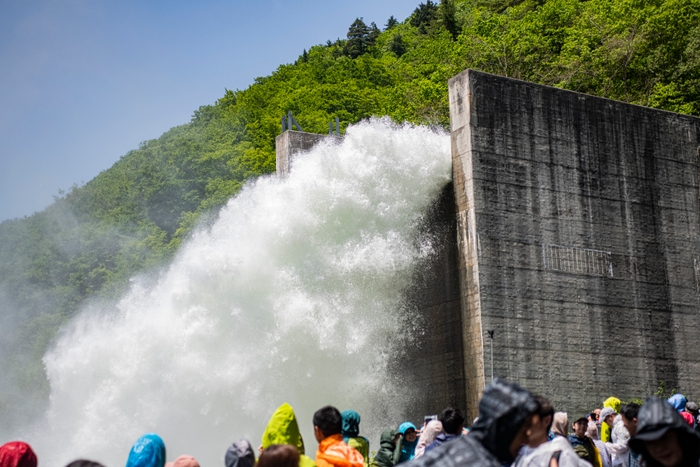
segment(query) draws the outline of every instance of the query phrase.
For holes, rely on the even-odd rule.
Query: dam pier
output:
[[[410,355],[412,379],[424,390],[409,415],[417,419],[451,404],[466,410],[469,421],[475,417],[481,392],[493,373],[549,397],[557,408],[571,413],[585,413],[611,395],[627,400],[654,394],[661,384],[696,400],[700,395],[700,347],[696,343],[700,328],[700,119],[468,70],[449,80],[453,180],[436,202],[427,227],[441,243],[440,253],[422,271],[408,297],[421,311],[426,326],[417,350]],[[287,131],[277,138],[277,172],[284,177],[296,156],[329,136]]]

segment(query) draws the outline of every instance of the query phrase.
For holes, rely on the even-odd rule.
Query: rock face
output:
[[[493,372],[551,398],[556,408],[574,414],[586,413],[612,395],[624,400],[653,394],[661,382],[695,400],[700,394],[700,226],[699,196],[700,119],[608,100],[468,70],[449,82],[454,185],[456,214],[465,388],[455,387],[454,392],[465,390],[468,414],[474,418],[483,384],[491,379],[490,345],[487,330],[495,330],[493,345]]]

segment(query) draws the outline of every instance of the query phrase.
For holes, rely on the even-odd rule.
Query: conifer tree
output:
[[[398,24],[399,22],[392,14],[388,20],[385,26],[385,28],[384,30],[386,31],[392,28]]]
[[[369,46],[374,46],[376,42],[377,39],[381,33],[380,29],[377,26],[375,22],[372,22],[370,26],[369,39]]]
[[[438,6],[431,0],[427,0],[426,3],[422,3],[415,9],[410,21],[410,24],[418,29],[419,33],[426,34],[430,25],[437,19],[438,13]]]
[[[458,24],[456,16],[456,9],[454,0],[441,0],[439,11],[439,17],[440,21],[447,30],[452,36],[455,41],[461,32],[461,29]]]
[[[362,18],[357,18],[351,25],[347,34],[347,42],[345,47],[346,55],[352,58],[356,58],[365,53],[372,44],[373,40],[371,34],[372,30],[365,24]],[[376,35],[374,39],[376,41]]]
[[[406,53],[406,47],[402,37],[400,33],[395,34],[389,44],[390,51],[394,53],[397,57],[401,57],[402,55]]]

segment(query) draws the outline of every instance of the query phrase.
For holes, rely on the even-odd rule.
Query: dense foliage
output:
[[[428,0],[403,22],[389,17],[383,32],[359,18],[351,24],[346,39],[310,47],[294,64],[282,65],[269,76],[259,78],[246,90],[228,91],[214,104],[197,109],[191,121],[143,144],[83,186],[74,186],[43,212],[0,224],[0,323],[5,331],[0,339],[0,371],[5,375],[0,390],[0,412],[10,424],[29,394],[45,399],[47,389],[40,359],[60,325],[89,300],[112,300],[123,292],[131,275],[163,265],[196,224],[214,218],[218,208],[239,190],[248,179],[275,171],[274,138],[280,131],[280,117],[290,109],[306,131],[325,133],[331,120],[338,116],[343,127],[373,115],[390,115],[394,120],[448,126],[447,79],[468,68],[683,113],[700,115],[700,0],[444,0],[438,4]],[[19,394],[7,390],[19,387]]]

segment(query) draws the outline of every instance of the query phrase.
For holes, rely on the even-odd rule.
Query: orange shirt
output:
[[[318,467],[364,467],[364,458],[357,450],[349,446],[345,443],[341,434],[336,434],[323,439],[320,443],[316,455],[316,463]]]

